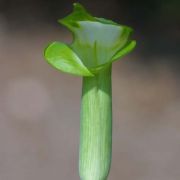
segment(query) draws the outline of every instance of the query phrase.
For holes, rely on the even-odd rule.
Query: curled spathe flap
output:
[[[85,10],[83,6],[78,3],[75,3],[73,12],[69,15],[58,21],[67,27],[73,34],[73,42],[69,45],[64,44],[56,42],[49,45],[45,51],[45,57],[50,64],[56,68],[62,71],[73,74],[77,75],[86,76],[93,76],[93,74],[98,73],[104,67],[109,64],[130,52],[135,46],[136,42],[129,39],[132,29],[126,26],[119,25],[111,20],[107,20],[102,18],[97,18],[92,16]]]
[[[93,76],[93,74],[85,67],[83,63],[79,58],[66,44],[59,42],[52,42],[45,50],[44,55],[48,63],[57,69],[62,71],[65,72],[77,75],[84,76]]]

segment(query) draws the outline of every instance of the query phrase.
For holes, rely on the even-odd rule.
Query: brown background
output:
[[[81,78],[58,72],[49,66],[43,59],[43,49],[50,42],[56,40],[67,42],[71,42],[71,36],[64,28],[57,25],[56,20],[71,11],[71,1],[39,1],[1,0],[0,5],[0,129],[0,180],[68,180],[73,179],[78,180],[78,165],[79,119],[81,88]],[[103,16],[134,27],[135,31],[134,37],[137,41],[138,45],[135,51],[113,65],[113,152],[112,167],[109,180],[180,180],[180,117],[179,50],[180,38],[178,22],[180,16],[177,9],[178,1],[139,1],[135,2],[129,1],[117,1],[83,1],[95,16]]]

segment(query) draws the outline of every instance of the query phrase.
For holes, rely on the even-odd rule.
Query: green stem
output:
[[[83,80],[82,98],[81,111],[80,139],[80,150],[79,165],[79,169],[81,180],[106,180],[109,172],[111,162],[112,140],[112,104],[111,81],[111,65],[110,65],[101,71],[94,77],[84,77]]]

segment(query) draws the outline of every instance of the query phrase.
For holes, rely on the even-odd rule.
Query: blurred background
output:
[[[78,166],[79,120],[81,89],[81,78],[61,73],[52,68],[44,61],[43,50],[49,42],[56,41],[71,42],[71,34],[63,27],[57,24],[57,20],[68,14],[72,9],[73,1],[59,0],[0,0],[0,103],[0,180],[67,180],[71,179],[78,180]],[[180,71],[180,0],[149,0],[145,1],[119,0],[112,0],[106,1],[102,0],[80,1],[95,16],[107,18],[135,28],[133,38],[137,40],[137,47],[135,51],[113,65],[113,149],[112,168],[110,173],[109,180],[180,180],[180,174]]]

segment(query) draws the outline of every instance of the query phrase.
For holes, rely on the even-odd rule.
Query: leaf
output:
[[[78,27],[78,26],[77,22],[84,21],[89,21],[100,22],[106,24],[119,25],[111,20],[109,20],[102,18],[94,17],[89,13],[87,11],[80,3],[73,3],[73,12],[69,14],[69,15],[64,18],[58,20],[58,22],[64,25],[70,29],[72,29],[74,27]]]
[[[134,49],[136,45],[136,41],[132,40],[134,41],[132,41],[128,43],[113,56],[110,61],[107,62],[103,64],[90,68],[88,69],[94,74],[95,74],[102,70],[102,69],[107,68],[105,67],[117,60],[129,53]]]
[[[136,41],[134,40],[128,43],[121,49],[112,57],[111,62],[113,62],[117,60],[123,56],[129,53],[134,49],[136,45]]]
[[[85,76],[93,76],[93,75],[84,65],[80,59],[66,44],[58,42],[54,42],[48,46],[45,50],[44,56],[48,63],[57,69],[62,71],[76,75]]]
[[[80,21],[94,21],[95,19],[94,17],[89,14],[83,6],[79,3],[75,3],[74,2],[73,7],[74,5],[73,12],[64,18],[58,20],[58,22],[64,25],[70,29],[74,28],[72,27],[76,27],[78,26],[77,22]]]

